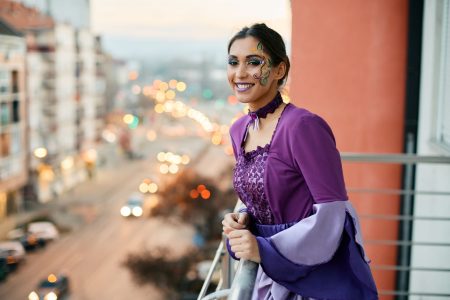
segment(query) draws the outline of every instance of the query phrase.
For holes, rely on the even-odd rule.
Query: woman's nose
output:
[[[236,76],[239,78],[243,78],[246,77],[247,73],[247,69],[245,65],[246,64],[240,64],[237,68],[236,72]]]

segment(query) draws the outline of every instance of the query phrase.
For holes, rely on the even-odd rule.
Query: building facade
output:
[[[25,39],[0,19],[0,221],[11,214],[21,210],[22,197],[21,190],[25,185],[28,179],[26,149],[27,149],[26,140],[26,130],[27,126],[26,109],[25,64],[25,60],[26,48]]]
[[[293,102],[323,116],[332,127],[336,137],[338,149],[342,152],[367,153],[415,153],[421,155],[450,156],[450,5],[448,0],[413,1],[401,0],[360,1],[354,0],[318,1],[314,0],[292,1],[292,70],[290,95]],[[344,173],[350,199],[360,215],[386,217],[362,219],[362,230],[366,240],[383,242],[366,244],[367,252],[372,261],[374,277],[382,299],[426,299],[432,295],[450,295],[448,269],[449,271],[450,216],[449,188],[450,168],[449,164],[433,165],[420,163],[412,171],[413,187],[406,187],[407,173],[401,164],[344,163]],[[395,191],[412,188],[417,193],[409,197],[400,194],[360,193],[357,189]],[[403,225],[409,222],[413,224],[406,232]]]
[[[338,149],[342,152],[371,153],[402,153],[404,149],[404,113],[405,109],[408,18],[408,0],[386,0],[376,1],[342,0],[325,1],[301,0],[292,2],[292,73],[290,85],[296,88],[290,91],[292,101],[324,117],[333,129],[337,142]],[[344,172],[347,189],[400,189],[402,185],[402,170],[400,165],[383,165],[374,167],[369,163],[350,164],[344,163]],[[400,197],[396,195],[362,194],[349,192],[349,198],[360,215],[396,215],[400,213]],[[398,240],[398,222],[362,219],[361,224],[365,239]],[[397,265],[398,249],[394,245],[366,245],[368,255],[374,264],[383,265]],[[392,291],[396,289],[396,271],[373,269],[375,280],[380,290]]]
[[[16,2],[20,2],[29,7],[35,8],[42,13],[47,15],[51,17],[58,23],[64,23],[69,24],[75,28],[75,29],[90,28],[90,0],[19,0]]]

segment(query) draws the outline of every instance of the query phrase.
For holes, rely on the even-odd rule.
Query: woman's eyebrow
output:
[[[264,59],[264,57],[256,54],[249,54],[251,55],[247,55],[246,58],[247,59],[255,58]],[[233,58],[237,59],[237,56],[233,55],[229,54],[231,55],[228,55],[228,58]]]
[[[254,58],[264,59],[265,58],[261,56],[256,54],[250,54],[252,55],[247,55],[246,57],[247,59]]]

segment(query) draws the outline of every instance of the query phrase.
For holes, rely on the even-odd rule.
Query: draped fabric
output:
[[[314,214],[295,224],[265,225],[255,224],[252,230],[257,237],[261,260],[261,265],[255,285],[254,299],[290,299],[295,295],[317,299],[377,299],[376,288],[364,253],[359,225],[356,215],[349,201],[337,201],[328,203],[314,205]],[[291,299],[303,299],[295,297]]]
[[[331,128],[322,118],[306,110],[288,104],[281,115],[264,159],[263,178],[263,197],[267,204],[272,216],[271,224],[262,224],[254,217],[248,227],[256,237],[261,257],[261,262],[255,284],[253,299],[271,299],[275,300],[326,299],[345,300],[378,299],[376,288],[363,248],[361,232],[357,216],[347,197],[340,158]],[[229,130],[236,160],[240,163],[245,155],[243,145],[250,118],[246,115],[235,122]],[[235,176],[239,173],[240,164],[236,164]],[[251,197],[240,197],[248,202],[253,201]],[[238,187],[239,193],[245,193],[242,187]],[[229,253],[234,256],[227,242]]]

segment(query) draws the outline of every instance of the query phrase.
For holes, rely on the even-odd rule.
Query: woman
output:
[[[228,77],[229,83],[239,101],[249,105],[249,114],[236,121],[229,130],[236,160],[233,183],[237,194],[246,206],[237,213],[226,214],[222,223],[224,232],[228,238],[228,249],[233,258],[250,260],[260,264],[252,299],[340,299],[344,300],[378,299],[376,288],[363,249],[360,229],[355,212],[347,198],[340,158],[331,129],[322,118],[306,110],[283,102],[278,90],[288,75],[290,65],[283,40],[279,34],[264,24],[255,24],[249,28],[245,27],[230,40],[228,47]]]

